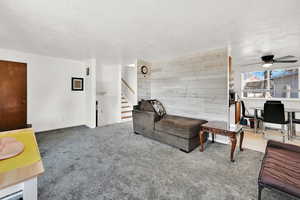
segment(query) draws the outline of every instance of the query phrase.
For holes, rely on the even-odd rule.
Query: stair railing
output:
[[[123,78],[121,78],[122,83],[129,89],[129,91],[133,93],[134,95],[135,93],[135,92]]]

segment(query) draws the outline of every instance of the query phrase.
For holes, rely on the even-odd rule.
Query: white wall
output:
[[[102,126],[104,125],[116,123],[121,121],[121,65],[98,65],[96,69],[97,76],[96,80],[97,94],[98,106],[99,110],[98,115],[98,126]]]
[[[62,128],[81,125],[86,125],[86,112],[85,91],[71,91],[71,77],[85,77],[85,64],[82,62],[64,59],[43,56],[14,51],[10,50],[0,49],[0,59],[3,60],[27,63],[27,112],[28,110],[27,119],[27,123],[32,124],[35,131],[42,131]]]
[[[129,89],[122,83],[122,93],[128,100],[131,105],[137,105],[137,68],[135,67],[124,66],[123,68],[122,66],[122,80],[123,78],[134,91],[136,93],[134,93]]]

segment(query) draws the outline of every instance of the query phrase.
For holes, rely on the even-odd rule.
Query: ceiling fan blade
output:
[[[255,63],[243,64],[239,66],[244,67],[255,65],[261,65],[265,62],[256,62],[258,63]]]
[[[285,56],[274,59],[276,60],[287,59],[291,58],[295,58],[295,56],[289,55],[287,56]]]
[[[274,63],[295,63],[299,60],[274,60]]]

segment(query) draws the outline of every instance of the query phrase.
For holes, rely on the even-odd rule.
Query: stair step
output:
[[[132,116],[122,116],[121,119],[125,119],[132,118]]]
[[[128,101],[123,101],[120,103],[128,103]]]
[[[127,113],[131,113],[132,111],[133,110],[129,110],[127,111],[123,111],[121,112],[122,114]]]
[[[121,119],[122,122],[132,121],[134,119],[130,118],[125,118],[127,119]]]
[[[133,110],[132,107],[127,107],[129,108],[121,108],[121,112],[124,111],[132,111]]]
[[[130,108],[130,106],[121,106],[121,108]]]

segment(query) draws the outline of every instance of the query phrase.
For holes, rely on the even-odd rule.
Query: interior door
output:
[[[27,123],[27,66],[25,63],[21,63],[5,61],[0,61],[0,131],[11,130],[25,128]]]

